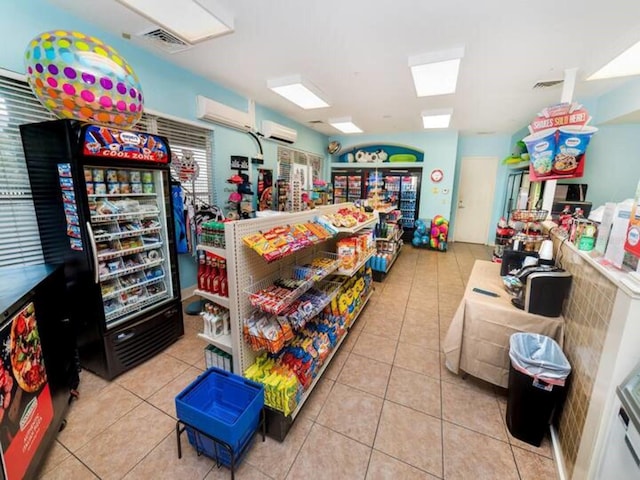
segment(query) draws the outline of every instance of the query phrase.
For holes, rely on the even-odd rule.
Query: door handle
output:
[[[458,204],[458,208],[465,208],[463,201],[459,201]]]
[[[90,222],[86,222],[87,229],[91,251],[93,261],[94,265],[94,281],[97,285],[99,282],[99,264],[98,260],[96,244],[95,239]]]

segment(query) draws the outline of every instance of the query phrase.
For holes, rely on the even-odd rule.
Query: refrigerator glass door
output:
[[[417,188],[418,180],[416,176],[408,175],[401,176],[400,208],[402,212],[402,223],[404,228],[414,228],[414,223],[416,219],[417,193]]]
[[[348,201],[351,202],[361,199],[362,195],[362,174],[356,175],[348,175]]]
[[[347,175],[335,175],[334,178],[333,192],[334,200],[334,204],[343,203],[347,201]]]
[[[84,171],[92,223],[88,227],[96,272],[96,279],[100,284],[107,328],[112,328],[172,298],[173,290],[167,232],[167,202],[164,195],[165,188],[161,171],[144,169],[113,169],[97,166],[85,166]]]
[[[367,196],[366,194],[367,199],[375,199],[376,197],[380,200],[384,200],[385,196],[384,184],[382,174],[376,170],[374,171],[369,171],[367,174],[366,188]]]

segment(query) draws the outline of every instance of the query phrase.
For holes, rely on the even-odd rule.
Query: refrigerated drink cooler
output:
[[[138,132],[123,131],[69,120],[59,120],[20,126],[45,261],[65,264],[65,274],[71,300],[71,317],[77,333],[80,358],[82,366],[109,380],[150,358],[183,335],[183,326],[176,253],[169,165],[171,153],[167,140],[159,136]]]

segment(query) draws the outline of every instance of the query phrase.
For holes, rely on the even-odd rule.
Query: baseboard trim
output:
[[[185,288],[181,290],[181,296],[182,302],[185,302],[190,300],[194,295],[194,292],[198,286],[194,285],[193,286]]]
[[[554,426],[551,424],[550,429],[551,437],[553,453],[558,475],[558,480],[568,480],[565,468],[563,459],[562,450],[559,439],[558,434]]]

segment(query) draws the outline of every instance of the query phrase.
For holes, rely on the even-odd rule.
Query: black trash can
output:
[[[543,335],[526,333],[515,333],[510,338],[510,355],[511,361],[509,377],[506,423],[511,434],[516,438],[535,446],[540,446],[556,411],[564,398],[566,381],[572,368],[558,344],[552,339]]]

